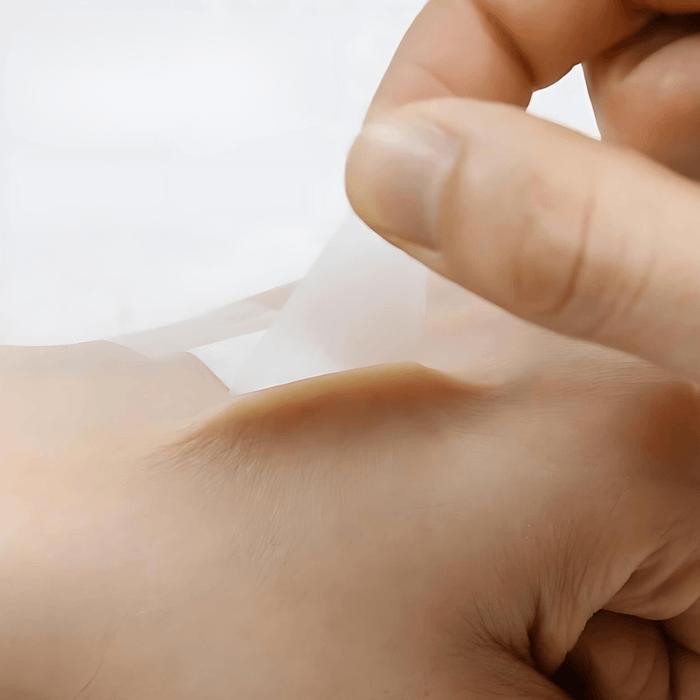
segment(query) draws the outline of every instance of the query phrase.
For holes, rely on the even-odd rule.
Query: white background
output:
[[[421,0],[206,0],[0,0],[0,344],[57,345],[110,337],[177,322],[303,276],[349,211],[343,184],[344,161],[371,98],[404,33],[425,2]],[[597,132],[579,68],[554,87],[535,95],[530,111],[597,137]]]

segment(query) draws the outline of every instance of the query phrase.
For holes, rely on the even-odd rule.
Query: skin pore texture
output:
[[[697,273],[698,167],[698,28],[696,0],[584,1],[430,0],[404,39],[369,110],[367,136],[359,138],[347,162],[348,195],[354,208],[370,227],[429,268],[521,317],[556,330],[643,356],[698,381]],[[625,700],[698,697],[698,605],[693,603],[683,615],[663,623],[660,611],[651,612],[638,595],[634,610],[626,591],[607,604],[605,609],[628,613],[624,618],[601,611],[592,617],[568,660],[586,677],[587,698]],[[534,90],[553,83],[582,61],[603,141],[602,146],[522,113]],[[681,437],[694,422],[694,383],[687,382],[685,394],[667,394],[648,425],[667,426],[666,446],[683,445],[685,459],[696,460],[695,444]],[[534,366],[514,353],[496,369],[502,381],[507,366],[528,373]],[[648,561],[629,578],[631,588],[659,574]],[[693,562],[672,577],[691,588],[697,573]],[[588,394],[593,376],[584,370],[578,389]],[[640,447],[657,444],[651,433],[637,432]],[[668,465],[667,485],[679,478],[675,466]],[[652,508],[638,512],[651,522],[659,513]],[[445,179],[429,188],[424,184],[438,173]],[[426,245],[414,243],[421,223]],[[606,373],[603,353],[596,371]]]
[[[690,700],[700,696],[699,412],[695,384],[628,355],[561,337],[527,324],[441,280],[428,291],[438,300],[428,321],[437,371],[414,365],[384,367],[311,380],[236,399],[193,357],[150,359],[108,343],[42,349],[0,348],[0,516],[5,536],[0,554],[0,697],[12,700],[223,700],[356,700],[486,700],[494,697],[563,700],[567,692],[548,679],[564,661],[586,681],[589,697],[604,700]],[[584,59],[605,139],[638,149],[685,174],[693,171],[682,145],[699,118],[686,92],[658,91],[658,76],[676,41],[614,75],[628,53],[616,47],[644,28],[627,4],[596,2],[471,3],[460,0],[431,0],[402,45],[370,112],[370,119],[416,99],[473,97],[525,105],[533,88],[553,81]],[[643,22],[660,22],[657,11],[693,11],[694,3],[654,2],[640,6]],[[693,45],[693,30],[679,39]]]
[[[442,359],[450,375],[415,365],[388,366],[324,377],[233,399],[200,362],[184,356],[152,360],[110,343],[36,349],[3,348],[1,355],[0,509],[6,540],[0,584],[0,650],[7,661],[0,676],[0,695],[10,698],[358,698],[492,698],[494,693],[541,698],[566,697],[542,675],[555,673],[597,609],[608,605],[608,626],[633,615],[673,620],[700,596],[698,529],[698,402],[692,386],[633,358],[531,328],[474,298],[492,321],[479,332],[513,336],[513,370],[498,381],[475,352]],[[464,296],[442,280],[433,332],[457,332]],[[657,648],[662,681],[668,678],[668,654],[661,628],[652,628],[643,654],[627,653],[623,673],[647,663]]]

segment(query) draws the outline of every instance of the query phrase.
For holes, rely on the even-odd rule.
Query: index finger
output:
[[[700,11],[700,0],[641,0],[633,5],[625,0],[430,0],[403,40],[370,108],[369,120],[409,102],[444,97],[467,97],[527,106],[534,91],[553,84],[573,68],[635,33],[655,13],[688,13]]]

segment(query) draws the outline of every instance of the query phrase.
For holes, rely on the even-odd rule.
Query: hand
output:
[[[699,60],[696,17],[661,15],[700,9],[696,2],[641,3],[635,16],[616,3],[480,4],[431,1],[408,34],[369,111],[367,132],[359,139],[348,163],[348,193],[357,212],[380,234],[438,272],[524,318],[568,334],[638,354],[697,381],[697,262],[692,228],[699,202],[696,185],[620,147],[634,148],[693,180],[700,175],[697,133],[700,123],[695,84]],[[589,660],[587,675],[601,698],[657,697],[653,679],[668,677],[669,659],[678,698],[693,697],[696,680],[677,644],[698,652],[698,620],[691,605],[686,614],[659,627],[673,641],[650,654],[645,642],[649,624],[635,618],[612,619],[604,612],[594,615],[570,658]],[[481,340],[505,339],[513,348],[497,346],[498,355],[517,363],[527,378],[559,380],[563,364],[574,370],[575,357],[596,355],[599,374],[615,375],[631,358],[536,331],[472,299],[487,327]],[[526,116],[514,108],[455,97],[495,100],[525,107],[534,88],[549,85],[582,60],[603,139],[616,147],[606,147]],[[478,342],[465,325],[462,335],[467,356]],[[457,351],[440,365],[451,372],[461,369]],[[400,234],[415,239],[423,232],[432,237],[425,247],[400,239]],[[637,659],[623,691],[626,657]],[[416,126],[419,132],[402,143],[400,131]],[[415,171],[398,155],[402,150],[412,154]],[[652,679],[642,696],[639,680]],[[446,139],[433,126],[445,127]],[[515,345],[525,335],[528,343]]]
[[[593,351],[560,357],[554,342],[540,359],[548,372],[517,373],[510,381],[480,387],[416,366],[382,367],[311,380],[227,402],[217,380],[185,356],[155,362],[108,343],[62,348],[2,348],[0,379],[0,509],[4,534],[0,599],[3,697],[181,700],[370,698],[463,700],[510,696],[559,699],[565,696],[544,677],[555,671],[571,648],[570,664],[603,690],[649,677],[651,690],[668,687],[670,662],[691,698],[698,673],[696,657],[678,648],[669,654],[661,629],[629,615],[671,619],[666,628],[680,639],[694,631],[691,604],[698,596],[698,475],[695,455],[700,445],[700,416],[695,392],[664,372],[620,356],[607,364]],[[594,612],[605,606],[626,615]]]
[[[108,358],[86,361],[81,348],[60,350],[73,355],[70,374],[53,365],[50,348],[35,376],[26,362],[19,382],[16,351],[0,380],[4,432],[0,441],[4,529],[12,535],[4,552],[1,690],[6,697],[153,698],[419,698],[564,697],[546,678],[575,644],[569,661],[612,698],[611,682],[651,678],[646,691],[662,697],[672,663],[678,697],[691,693],[696,656],[667,645],[660,628],[628,615],[663,615],[676,639],[694,628],[689,601],[696,599],[698,405],[694,388],[666,373],[620,355],[603,355],[586,347],[574,356],[542,355],[543,366],[498,385],[479,387],[415,367],[381,368],[282,387],[221,407],[221,390],[191,368],[196,391],[184,385],[162,401],[168,382],[152,384],[148,395],[137,391],[152,370],[163,380],[162,366],[127,360],[117,372]],[[56,421],[58,406],[62,423],[40,442],[42,430]],[[604,602],[622,614],[598,613],[583,627]],[[624,653],[613,658],[604,644],[611,642]],[[200,400],[188,407],[187,390]],[[676,608],[690,609],[675,619]]]
[[[700,208],[700,189],[694,184],[632,151],[603,145],[527,115],[512,106],[454,97],[410,103],[387,112],[387,106],[418,96],[429,98],[447,91],[526,104],[534,85],[544,85],[562,75],[576,61],[593,56],[588,65],[589,82],[604,136],[639,147],[684,172],[700,166],[699,140],[687,136],[700,127],[700,107],[693,86],[693,71],[700,72],[695,24],[679,30],[678,20],[655,19],[641,31],[641,45],[631,41],[609,48],[632,33],[636,22],[621,5],[599,0],[595,3],[499,3],[485,17],[470,4],[432,0],[407,37],[377,97],[368,124],[351,153],[348,165],[348,193],[355,208],[371,227],[443,276],[520,316],[548,328],[630,352],[697,380],[700,339],[698,272],[700,262],[695,232]],[[651,9],[689,10],[696,2],[651,2]]]

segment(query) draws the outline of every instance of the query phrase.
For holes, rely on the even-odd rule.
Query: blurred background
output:
[[[343,183],[344,161],[372,97],[405,31],[425,3],[417,0],[0,0],[0,345],[58,345],[102,339],[175,323],[303,277],[349,212]],[[530,112],[598,137],[580,67],[554,86],[535,95]]]

